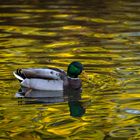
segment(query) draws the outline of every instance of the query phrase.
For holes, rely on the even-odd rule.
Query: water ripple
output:
[[[58,1],[28,0],[30,1],[0,0],[0,11],[0,62],[1,66],[0,73],[1,74],[0,81],[1,87],[0,94],[1,98],[0,111],[0,139],[32,139],[36,140],[47,139],[94,139],[98,140],[105,139],[139,139],[139,96],[140,90],[139,86],[140,82],[139,78],[140,74],[140,43],[139,39],[140,35],[140,25],[139,8],[140,2],[136,0],[120,1],[85,1],[68,1],[62,0]],[[16,68],[20,68],[56,66],[65,70],[71,61],[81,61],[84,65],[85,75],[81,76],[83,83],[83,91],[82,96],[86,99],[82,101],[87,112],[82,117],[76,118],[70,116],[69,110],[67,102],[43,105],[41,104],[25,104],[22,99],[20,100],[13,99],[14,95],[17,91],[19,87],[19,83],[14,78],[12,73]]]

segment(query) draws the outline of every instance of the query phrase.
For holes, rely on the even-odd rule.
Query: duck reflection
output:
[[[76,117],[80,117],[84,115],[85,113],[84,102],[83,104],[81,96],[82,90],[80,87],[79,89],[69,88],[64,89],[64,91],[48,91],[38,90],[30,89],[23,87],[21,87],[17,93],[16,92],[15,97],[19,98],[18,103],[19,105],[28,104],[48,104],[64,102],[68,102],[69,112],[70,110],[70,116]]]
[[[64,96],[67,97],[69,109],[70,111],[70,115],[74,117],[81,117],[85,114],[85,110],[83,102],[81,102],[81,98],[82,100],[81,96],[82,90],[81,88],[77,89],[71,88],[68,88],[64,89]]]
[[[85,109],[82,102],[78,101],[69,101],[68,103],[70,111],[70,116],[77,117],[82,117],[85,113]]]

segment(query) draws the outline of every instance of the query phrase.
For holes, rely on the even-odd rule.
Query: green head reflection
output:
[[[82,117],[85,113],[85,108],[83,106],[82,102],[78,101],[69,101],[68,103],[70,111],[70,115],[74,117]]]

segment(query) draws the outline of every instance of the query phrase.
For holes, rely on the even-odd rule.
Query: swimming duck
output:
[[[83,69],[83,65],[79,62],[73,61],[75,62],[70,63],[67,70],[67,74],[64,70],[56,68],[37,68],[21,69],[17,69],[17,70],[13,72],[14,76],[20,81],[21,86],[26,87],[32,89],[40,90],[55,91],[63,91],[65,87],[70,86],[75,89],[77,89],[81,88],[81,81],[78,77],[81,73]]]

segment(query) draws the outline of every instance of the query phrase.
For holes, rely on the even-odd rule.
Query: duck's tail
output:
[[[17,70],[13,72],[13,75],[21,82],[26,78],[24,74],[20,71],[23,71],[21,69],[17,69]]]

